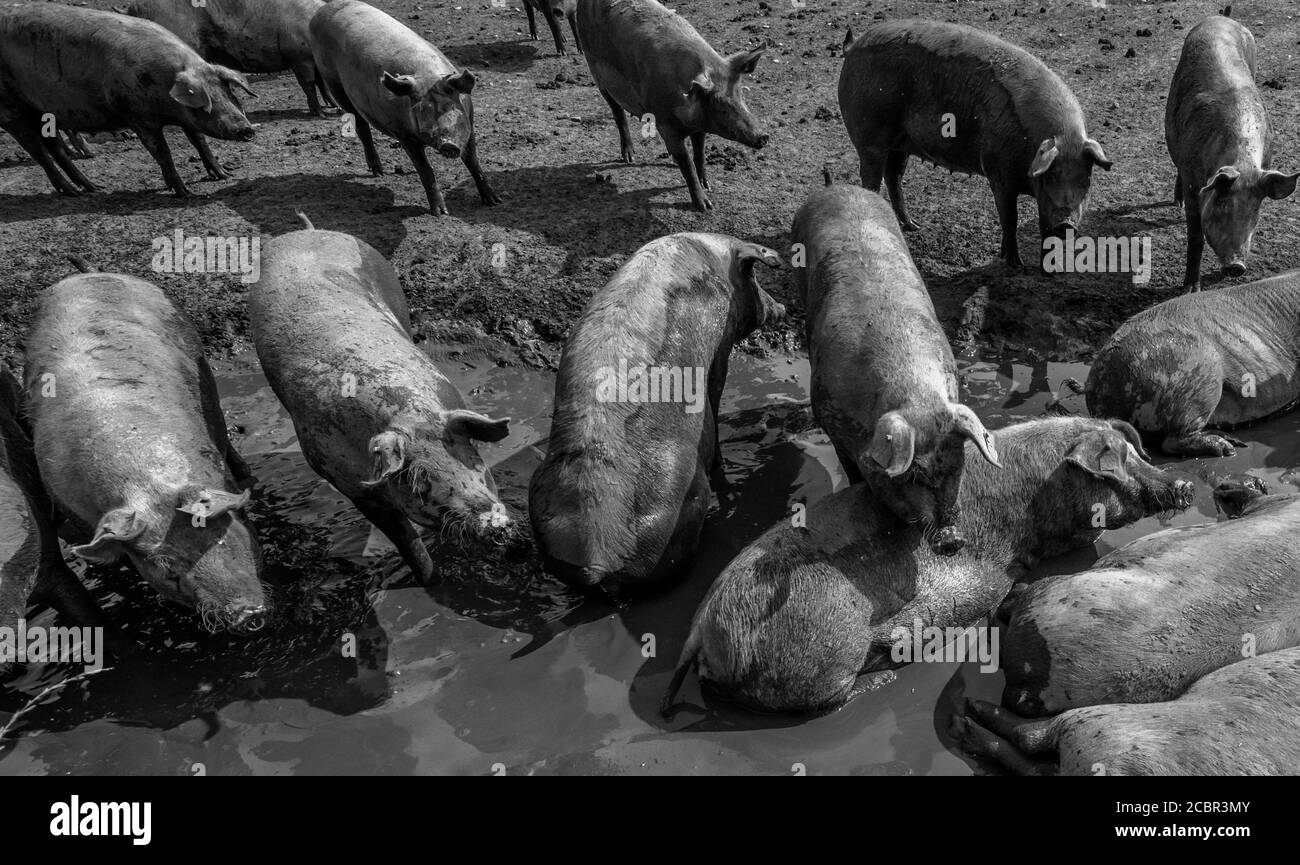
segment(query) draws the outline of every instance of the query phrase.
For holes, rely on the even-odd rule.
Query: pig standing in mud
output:
[[[753,72],[764,49],[744,51],[722,58],[683,17],[653,0],[579,0],[578,17],[585,55],[595,84],[612,110],[620,139],[622,161],[631,164],[635,158],[625,110],[640,119],[652,114],[658,132],[685,179],[694,207],[701,212],[711,210],[704,152],[706,135],[711,133],[755,149],[762,149],[769,140],[745,105],[741,78]],[[694,158],[685,146],[689,137]]]
[[[338,104],[353,117],[357,137],[361,140],[370,172],[379,177],[384,171],[372,137],[371,125],[398,140],[418,172],[434,216],[449,212],[424,148],[432,147],[446,158],[461,157],[472,176],[485,206],[501,203],[479,166],[471,95],[476,80],[469,71],[459,72],[437,48],[385,13],[359,0],[332,0],[313,16],[309,29],[317,68]]]
[[[570,586],[601,588],[610,595],[663,582],[673,576],[694,551],[710,501],[709,472],[719,465],[717,413],[733,345],[756,329],[781,318],[785,310],[759,286],[753,270],[758,261],[775,268],[781,261],[773,250],[724,235],[685,232],[661,238],[642,247],[591,300],[566,342],[557,377],[553,425],[545,460],[533,476],[528,500],[534,536],[549,570]]]
[[[1176,168],[1175,201],[1186,209],[1188,240],[1184,286],[1194,291],[1200,289],[1200,267],[1204,244],[1207,239],[1226,276],[1242,276],[1264,198],[1281,199],[1293,194],[1299,175],[1270,170],[1272,134],[1265,106],[1255,83],[1256,45],[1249,29],[1225,16],[1212,16],[1194,27],[1186,38],[1167,101],[1165,127],[1167,147]]]
[[[153,21],[175,34],[207,60],[221,63],[243,72],[270,73],[292,70],[307,98],[311,114],[321,116],[325,113],[316,92],[318,86],[327,106],[336,107],[318,79],[308,33],[310,18],[324,4],[319,0],[205,0],[202,4],[179,0],[134,0],[123,7],[113,7],[121,13]]]
[[[1020,715],[1038,717],[1078,707],[1108,703],[1148,703],[1174,699],[1203,676],[1249,654],[1259,654],[1300,645],[1300,495],[1267,495],[1247,490],[1253,499],[1241,510],[1241,518],[1208,525],[1168,529],[1135,541],[1103,557],[1090,569],[1077,574],[1048,577],[1030,586],[1018,601],[1003,636],[1004,706]]]
[[[967,710],[976,720],[955,716],[949,730],[965,750],[995,760],[1016,774],[1094,776],[1100,766],[1108,776],[1150,775],[1196,776],[1213,775],[1300,775],[1300,717],[1295,696],[1300,692],[1300,647],[1235,662],[1205,676],[1175,700],[1153,704],[1099,705],[1069,710],[1051,719],[1027,721],[985,701],[970,701]],[[1058,751],[1056,759],[1030,757]]]
[[[1031,54],[988,33],[967,26],[934,21],[902,20],[872,24],[850,48],[851,31],[845,39],[845,59],[839,81],[839,102],[846,127],[859,156],[862,186],[878,192],[883,178],[900,225],[907,231],[920,227],[907,215],[900,183],[910,155],[944,168],[986,177],[992,189],[1002,231],[1001,254],[1009,267],[1022,265],[1017,245],[1017,200],[1020,195],[1034,196],[1038,205],[1040,234],[1044,240],[1079,228],[1085,214],[1093,167],[1112,168],[1099,143],[1088,136],[1082,111],[1073,93],[1056,74]]]
[[[899,524],[865,484],[851,486],[810,506],[804,526],[776,525],[741,552],[715,581],[697,612],[661,710],[668,715],[675,695],[690,670],[727,697],[761,711],[814,712],[837,708],[856,695],[859,675],[904,665],[894,654],[900,644],[912,645],[916,621],[935,628],[968,628],[1001,601],[1016,578],[1040,559],[1093,543],[1103,531],[1096,527],[1096,506],[1105,507],[1106,526],[1116,528],[1157,512],[1191,505],[1193,487],[1143,460],[1135,432],[1127,424],[1071,417],[1043,419],[1011,426],[996,433],[1001,470],[978,458],[974,444],[968,444],[960,500],[968,543],[955,557],[940,557],[923,545],[919,527]]]
[[[474,446],[475,441],[496,442],[508,435],[508,419],[495,420],[465,408],[463,397],[426,354],[414,345],[407,306],[396,272],[380,253],[351,235],[307,228],[271,240],[263,252],[262,276],[250,296],[249,313],[256,350],[270,385],[291,416],[307,463],[346,497],[393,542],[412,571],[425,585],[438,581],[434,564],[412,522],[502,543],[513,533],[514,525],[497,496],[492,476]]]
[[[955,360],[928,293],[893,216],[879,195],[856,187],[829,186],[813,193],[796,214],[792,230],[793,247],[805,260],[794,262],[795,283],[806,312],[811,374],[811,404],[818,423],[829,435],[850,482],[867,481],[876,495],[904,522],[919,522],[934,552],[951,556],[963,547],[958,500],[966,440],[973,442],[984,459],[998,465],[992,437],[969,408],[959,403]]]
[[[577,0],[524,0],[524,7],[526,11],[531,39],[536,42],[538,38],[535,20],[535,10],[539,11],[546,20],[552,34],[558,56],[567,55],[565,40],[560,27],[559,20],[567,17],[578,52],[582,54],[582,46],[575,21],[576,15]]]
[[[132,129],[159,165],[169,189],[182,198],[190,194],[175,167],[163,130],[168,125],[180,126],[200,156],[211,179],[227,177],[203,136],[250,142],[256,133],[241,109],[235,88],[253,94],[239,72],[206,62],[176,36],[155,23],[109,13],[63,5],[42,3],[0,7],[0,127],[11,134],[44,170],[56,191],[70,195],[97,190],[72,160],[59,136],[43,136],[44,114],[53,114],[60,129],[93,132]]]
[[[243,511],[250,498],[235,482],[249,482],[248,470],[229,443],[215,385],[192,323],[155,286],[130,276],[90,272],[65,279],[46,291],[26,343],[26,394],[39,470],[56,504],[67,516],[76,555],[93,562],[114,562],[124,555],[164,598],[196,610],[209,630],[253,631],[263,626],[272,606],[260,580],[261,562],[259,544]]]
[[[1168,454],[1178,456],[1230,456],[1236,453],[1231,439],[1206,429],[1207,425],[1231,426],[1258,420],[1281,411],[1300,399],[1300,270],[1250,283],[1177,297],[1140,312],[1123,324],[1097,355],[1085,385],[1086,406],[1093,415],[1129,420],[1147,439]]]

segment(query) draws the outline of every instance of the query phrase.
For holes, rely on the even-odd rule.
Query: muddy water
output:
[[[672,591],[622,609],[581,597],[544,577],[527,551],[469,555],[437,546],[448,584],[433,595],[413,584],[382,537],[304,463],[291,424],[250,358],[217,369],[236,444],[259,478],[256,512],[282,616],[274,628],[245,641],[199,635],[185,615],[161,606],[124,571],[94,569],[86,577],[149,651],[146,656],[68,685],[22,717],[18,739],[3,744],[0,772],[215,774],[416,773],[521,774],[570,773],[969,774],[973,765],[950,749],[943,731],[966,695],[996,700],[1003,684],[1000,673],[981,674],[975,664],[917,664],[899,671],[896,682],[865,695],[837,713],[813,719],[757,715],[703,700],[692,677],[681,695],[686,705],[668,725],[655,713],[693,612],[710,582],[741,547],[788,513],[792,501],[813,502],[844,483],[826,439],[814,428],[806,405],[808,366],[803,357],[756,359],[736,354],[723,403],[721,435],[726,479],[688,578]],[[514,418],[509,439],[484,449],[506,500],[520,509],[549,426],[551,377],[516,367],[442,356],[443,364],[476,408]],[[1181,465],[1198,483],[1198,505],[1165,525],[1153,519],[1106,535],[1097,546],[1045,564],[1044,573],[1082,569],[1100,554],[1164,526],[1216,520],[1208,491],[1209,472],[1252,472],[1278,491],[1300,486],[1300,412],[1288,417],[1236,433],[1251,444],[1232,459],[1190,461]],[[964,396],[990,428],[1040,415],[1052,400],[1081,413],[1082,399],[1061,386],[1065,378],[1086,379],[1085,366],[1056,364],[1023,365],[963,362]],[[67,669],[32,668],[0,706],[7,713],[69,674]]]

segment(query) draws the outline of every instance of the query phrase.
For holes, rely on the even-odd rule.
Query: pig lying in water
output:
[[[346,497],[393,542],[414,574],[425,584],[437,581],[434,564],[413,523],[500,542],[513,533],[513,523],[497,496],[492,477],[472,442],[496,442],[508,435],[508,419],[494,420],[466,408],[459,392],[424,352],[414,345],[406,301],[393,267],[374,249],[348,234],[310,229],[277,237],[263,249],[262,274],[250,297],[249,313],[256,350],[270,385],[291,416],[307,463]]]
[[[1039,559],[1093,543],[1103,530],[1095,527],[1096,505],[1104,505],[1107,527],[1118,527],[1157,512],[1191,505],[1192,485],[1146,463],[1135,446],[1137,434],[1125,424],[1079,418],[1052,418],[1018,424],[996,432],[1001,471],[977,457],[970,443],[961,494],[968,543],[955,557],[940,557],[923,544],[920,527],[899,524],[865,485],[855,485],[825,498],[808,508],[805,527],[778,524],[740,553],[715,581],[697,612],[661,710],[666,714],[689,669],[727,697],[762,711],[814,712],[837,708],[853,697],[858,675],[903,665],[891,658],[900,629],[911,635],[917,619],[930,627],[968,627],[998,604],[1016,577]]]
[[[576,0],[524,0],[531,40],[538,41],[534,10],[540,11],[546,20],[552,34],[558,56],[567,55],[565,40],[559,24],[560,19],[567,18],[579,53],[582,53],[582,47],[576,24]]]
[[[1072,709],[1050,719],[1026,721],[985,701],[972,701],[968,710],[979,722],[955,717],[949,732],[970,752],[994,759],[1013,772],[1028,775],[1300,775],[1300,716],[1295,699],[1300,690],[1300,647],[1238,661],[1205,676],[1175,700],[1151,704],[1101,705]],[[1056,760],[1030,758],[1051,751],[1060,752]]]
[[[1155,702],[1173,699],[1204,675],[1241,658],[1246,651],[1260,654],[1300,644],[1300,495],[1267,496],[1247,490],[1253,499],[1242,511],[1242,518],[1209,525],[1169,529],[1140,539],[1102,558],[1090,569],[1077,574],[1050,577],[1031,585],[1018,601],[1001,641],[1006,678],[1003,705],[1022,716],[1044,716],[1079,707],[1107,703]]]
[[[1178,172],[1174,199],[1185,208],[1188,236],[1185,288],[1199,290],[1201,256],[1207,239],[1226,276],[1243,275],[1263,198],[1282,199],[1294,193],[1299,175],[1270,170],[1272,134],[1265,106],[1254,81],[1257,48],[1250,30],[1226,17],[1212,16],[1194,27],[1186,38],[1167,101],[1165,127],[1167,148]]]
[[[972,411],[959,403],[955,361],[925,286],[893,216],[879,195],[856,187],[830,186],[812,194],[794,217],[792,240],[805,261],[795,261],[795,283],[806,311],[811,374],[811,401],[815,418],[830,437],[850,482],[865,480],[895,515],[907,522],[920,522],[934,552],[952,556],[966,543],[960,529],[958,498],[967,439],[975,444],[983,459],[998,465],[992,438]]]
[[[725,58],[717,53],[682,16],[653,0],[579,0],[578,17],[586,59],[595,84],[612,110],[620,139],[622,161],[631,164],[635,158],[625,110],[639,119],[652,114],[658,132],[685,179],[695,210],[712,210],[704,154],[706,134],[715,134],[755,149],[762,149],[769,139],[745,105],[741,80],[753,72],[764,49],[740,52]],[[685,148],[689,137],[694,157]]]
[[[717,412],[733,345],[754,330],[783,316],[785,310],[760,287],[753,271],[757,262],[777,267],[781,259],[771,249],[719,234],[685,233],[660,238],[641,248],[591,300],[566,342],[557,379],[553,425],[546,458],[532,477],[529,498],[534,537],[550,571],[571,586],[603,588],[608,593],[658,584],[672,577],[693,552],[710,502],[709,472],[718,465]]]
[[[76,554],[92,562],[113,562],[125,555],[141,576],[165,598],[196,610],[209,630],[255,631],[266,622],[272,606],[260,580],[261,556],[254,532],[243,512],[250,493],[238,490],[236,480],[249,481],[248,469],[230,446],[215,386],[192,323],[155,286],[130,276],[94,273],[68,277],[46,291],[26,343],[26,394],[39,470],[56,504],[67,516]]]
[[[316,65],[339,105],[354,117],[356,135],[361,141],[371,174],[381,176],[383,168],[371,134],[371,125],[398,140],[417,170],[434,216],[449,213],[425,149],[432,146],[445,158],[461,157],[473,178],[485,206],[501,203],[479,166],[471,94],[476,78],[468,71],[459,72],[439,50],[392,17],[359,0],[333,0],[313,16],[309,28]]]
[[[321,116],[325,113],[317,96],[317,86],[329,107],[335,106],[317,75],[308,34],[308,24],[313,14],[324,4],[319,0],[204,0],[202,4],[177,0],[134,0],[123,7],[113,7],[121,13],[154,21],[174,33],[206,59],[246,72],[271,73],[292,70],[307,99],[312,114]]]
[[[1087,407],[1094,416],[1117,417],[1133,423],[1147,439],[1172,456],[1231,456],[1236,452],[1230,439],[1205,429],[1207,425],[1228,426],[1259,420],[1283,410],[1300,399],[1300,270],[1254,282],[1175,298],[1138,313],[1121,327],[1097,355],[1085,387]]]
[[[198,152],[211,179],[227,177],[203,136],[250,142],[256,133],[242,111],[234,88],[253,94],[239,72],[205,62],[196,52],[158,24],[112,13],[45,3],[0,7],[0,127],[11,134],[44,170],[57,192],[73,195],[97,189],[72,161],[61,138],[42,136],[43,115],[53,114],[59,128],[87,133],[131,128],[159,165],[169,189],[183,197],[190,195],[175,167],[163,130],[166,125],[180,126]]]
[[[1084,115],[1073,93],[1059,77],[1032,54],[993,35],[967,26],[933,21],[901,20],[873,24],[850,47],[851,31],[845,42],[845,58],[839,81],[839,102],[848,133],[859,155],[862,186],[878,192],[883,178],[900,225],[910,231],[919,227],[907,214],[900,183],[910,155],[947,169],[986,177],[993,191],[1002,232],[1001,254],[1009,266],[1021,266],[1016,237],[1018,195],[1032,195],[1038,204],[1040,234],[1044,240],[1079,228],[1086,210],[1093,166],[1112,168],[1099,143],[1087,136]]]

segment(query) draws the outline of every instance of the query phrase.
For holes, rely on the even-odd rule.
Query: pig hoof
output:
[[[487,206],[495,206],[501,204],[501,199],[495,192],[489,189],[480,193],[483,204]]]
[[[635,160],[633,149],[628,148],[621,151],[621,161],[627,164],[633,164]]]
[[[693,201],[694,208],[700,212],[705,213],[713,209],[712,201],[706,196],[701,195]]]
[[[905,231],[918,231],[922,227],[912,219],[909,218],[901,222],[901,228]]]

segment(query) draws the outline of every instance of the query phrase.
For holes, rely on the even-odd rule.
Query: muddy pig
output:
[[[1201,258],[1207,239],[1226,276],[1242,276],[1264,198],[1281,199],[1293,194],[1299,175],[1271,170],[1272,133],[1265,106],[1254,81],[1257,48],[1250,30],[1227,17],[1213,15],[1193,28],[1188,34],[1171,85],[1166,107],[1165,130],[1167,147],[1176,168],[1175,199],[1186,211],[1188,239],[1184,287],[1199,290]]]
[[[1300,645],[1300,495],[1266,496],[1256,492],[1240,518],[1214,524],[1170,529],[1141,538],[1107,555],[1083,573],[1050,577],[1031,585],[1018,602],[1002,639],[1006,683],[1002,704],[1020,715],[1038,717],[1082,706],[1116,702],[1135,703],[1173,700],[1197,679],[1244,656]]]
[[[992,438],[972,411],[959,403],[955,361],[929,295],[893,216],[881,196],[856,187],[831,186],[813,193],[796,214],[792,229],[794,277],[806,314],[811,373],[811,402],[815,418],[830,437],[850,482],[866,480],[876,494],[901,520],[920,523],[933,550],[942,555],[954,555],[964,544],[958,502],[966,440],[973,442],[982,458],[997,466],[997,455]]]
[[[1096,357],[1085,386],[1086,405],[1093,416],[1118,417],[1133,423],[1150,443],[1175,456],[1233,456],[1234,440],[1206,429],[1207,425],[1231,426],[1259,420],[1283,410],[1300,399],[1300,271],[1294,271],[1255,282],[1173,298],[1136,314],[1121,326]]]
[[[582,54],[582,46],[575,21],[576,15],[577,0],[524,0],[524,6],[526,10],[531,40],[538,41],[534,10],[540,11],[550,28],[558,56],[567,55],[565,40],[559,24],[560,19],[567,18],[578,52]]]
[[[906,212],[901,181],[910,155],[947,169],[987,177],[993,192],[1002,233],[1001,254],[1010,267],[1022,265],[1017,245],[1017,200],[1020,195],[1034,196],[1038,205],[1040,234],[1043,240],[1078,229],[1085,215],[1093,167],[1112,168],[1099,143],[1088,136],[1083,113],[1073,93],[1055,73],[1028,52],[993,35],[967,26],[933,21],[903,20],[873,24],[850,47],[851,31],[845,41],[845,58],[839,81],[839,102],[848,133],[859,155],[862,186],[878,192],[883,178],[900,225],[907,231],[919,228]]]
[[[1014,773],[1026,775],[1295,775],[1300,772],[1300,649],[1293,648],[1235,662],[1205,676],[1179,697],[1167,702],[1144,704],[1107,704],[1068,710],[1048,720],[1026,720],[985,701],[971,701],[967,710],[975,719],[955,717],[949,731],[969,752],[995,760]],[[1037,756],[1058,751],[1056,758]]]
[[[93,272],[64,279],[45,292],[26,344],[26,395],[39,471],[56,505],[66,516],[75,554],[91,562],[113,562],[125,555],[140,575],[166,599],[196,610],[206,628],[245,632],[260,629],[270,616],[271,602],[260,580],[261,554],[255,534],[243,511],[249,501],[247,468],[230,445],[213,378],[192,322],[153,285],[130,276]]]
[[[312,15],[324,4],[319,0],[206,0],[201,4],[180,0],[134,0],[125,6],[113,8],[121,13],[154,21],[174,33],[206,59],[244,72],[271,73],[292,70],[307,99],[311,114],[321,116],[325,113],[316,93],[318,86],[327,106],[334,107],[333,101],[318,79],[308,33],[308,25]]]
[[[318,11],[309,24],[316,66],[337,103],[351,115],[371,173],[379,177],[384,171],[372,138],[371,125],[398,140],[417,170],[434,216],[449,211],[424,148],[432,147],[446,158],[461,157],[472,176],[485,206],[501,203],[479,166],[471,94],[476,78],[467,70],[460,73],[438,49],[385,13],[359,0],[333,0]]]
[[[466,408],[460,392],[413,342],[406,301],[394,269],[380,253],[351,235],[309,228],[276,238],[263,249],[262,275],[250,296],[249,313],[256,351],[273,390],[291,415],[304,455],[311,468],[352,501],[360,512],[393,542],[417,578],[428,585],[438,580],[434,564],[413,523],[499,543],[514,533],[514,523],[498,498],[492,476],[473,442],[496,442],[508,435],[508,419],[494,420]]]
[[[11,134],[43,169],[57,192],[73,195],[97,189],[72,161],[60,136],[43,137],[44,114],[53,114],[58,128],[90,133],[131,128],[159,165],[169,189],[182,198],[190,194],[175,167],[163,128],[179,125],[199,154],[210,178],[219,179],[229,176],[212,153],[204,135],[245,142],[253,140],[255,131],[243,113],[235,89],[253,93],[239,73],[205,61],[175,35],[153,22],[60,4],[39,4],[0,7],[0,127]]]
[[[968,443],[960,500],[968,543],[957,555],[943,558],[921,543],[921,528],[898,523],[866,484],[853,485],[808,507],[802,527],[783,521],[743,550],[715,581],[697,612],[661,710],[666,714],[690,669],[724,696],[761,711],[814,712],[837,708],[859,693],[858,676],[904,665],[912,659],[900,651],[914,644],[918,624],[947,631],[968,628],[998,604],[1018,578],[1041,558],[1089,545],[1103,533],[1096,525],[1097,506],[1104,508],[1107,527],[1116,528],[1162,510],[1191,506],[1193,487],[1143,460],[1135,431],[1126,424],[1072,417],[1042,419],[1014,425],[994,433],[1003,468],[995,469]]]
[[[710,502],[709,472],[720,465],[716,416],[733,345],[751,332],[784,316],[784,309],[761,288],[753,271],[758,262],[775,268],[781,261],[773,250],[724,235],[686,232],[657,239],[639,249],[592,298],[565,345],[557,378],[552,429],[546,456],[530,482],[529,505],[534,537],[549,570],[569,585],[601,589],[610,594],[653,586],[671,579],[693,552]]]
[[[612,110],[620,138],[622,162],[633,163],[633,145],[625,111],[640,119],[652,114],[657,132],[685,178],[694,208],[700,211],[712,210],[704,156],[706,134],[714,134],[755,149],[762,149],[769,140],[745,104],[742,79],[753,72],[764,49],[742,51],[724,58],[715,51],[682,16],[653,0],[578,0],[578,25],[588,66],[598,89]],[[694,156],[685,148],[688,137]]]

